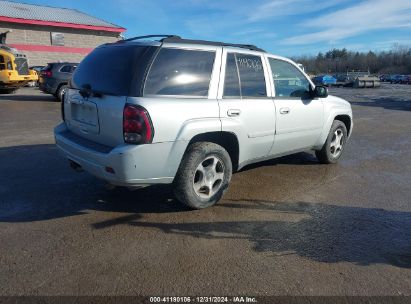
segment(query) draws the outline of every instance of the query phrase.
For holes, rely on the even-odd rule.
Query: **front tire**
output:
[[[68,85],[63,85],[58,89],[57,96],[57,97],[59,101],[63,101],[64,96],[68,89]]]
[[[318,159],[320,163],[327,164],[334,164],[339,160],[341,156],[347,140],[347,130],[345,125],[342,121],[336,120],[333,123],[326,141],[323,146],[322,149],[315,152]]]
[[[230,157],[226,150],[222,147],[216,144],[208,142],[200,142],[190,145],[182,160],[174,181],[174,194],[178,200],[187,206],[193,209],[201,209],[209,207],[215,204],[220,200],[227,189],[232,176],[232,165]]]

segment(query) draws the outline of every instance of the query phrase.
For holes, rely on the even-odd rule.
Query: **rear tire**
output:
[[[227,189],[232,176],[232,165],[230,157],[226,150],[222,147],[216,144],[208,142],[198,142],[189,146],[183,158],[173,183],[174,193],[176,197],[180,202],[193,209],[201,209],[212,206],[220,200]]]
[[[0,94],[13,94],[15,93],[17,89],[0,89]]]
[[[315,153],[320,163],[327,164],[334,164],[339,160],[341,156],[347,140],[347,130],[345,125],[342,121],[334,120],[328,136],[326,141],[323,146],[321,150],[317,150]]]

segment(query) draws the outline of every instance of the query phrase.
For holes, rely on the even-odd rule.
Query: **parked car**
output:
[[[57,126],[54,131],[57,146],[73,168],[79,171],[84,170],[114,185],[132,187],[172,183],[176,199],[192,208],[201,209],[217,203],[228,187],[233,173],[249,164],[301,151],[315,150],[320,163],[335,164],[340,158],[353,128],[351,105],[343,99],[329,95],[326,87],[314,85],[305,73],[291,60],[267,53],[255,46],[183,39],[177,36],[160,36],[158,41],[148,41],[146,36],[121,41],[96,48],[81,62],[74,74],[62,106],[63,122]]]
[[[411,75],[407,75],[406,82],[404,83],[411,84]]]
[[[41,70],[45,68],[47,66],[32,66],[28,69],[35,70],[39,75],[41,71]]]
[[[30,70],[34,70],[37,74],[38,75],[40,75],[41,70],[46,67],[44,66],[33,66],[29,67]],[[39,81],[37,80],[35,81],[33,81],[28,84],[28,86],[33,87],[37,86],[39,85]]]
[[[390,83],[399,84],[401,84],[406,83],[407,79],[407,75],[393,75],[391,78]]]
[[[78,63],[63,62],[59,63],[48,63],[48,65],[40,71],[39,82],[39,89],[44,92],[50,94],[54,95],[57,99],[61,101],[64,95],[68,88],[68,85],[74,71],[78,65]]]
[[[383,74],[385,75],[382,75],[379,77],[381,82],[390,82],[391,78],[391,75],[387,74]]]
[[[399,81],[398,83],[402,84],[406,84],[408,79],[408,75],[400,75]]]
[[[324,86],[336,85],[337,81],[337,79],[330,75],[320,75],[313,78],[313,82],[317,85],[326,85]]]
[[[391,75],[389,83],[390,82],[391,84],[395,83],[398,83],[399,79],[400,79],[401,75]]]

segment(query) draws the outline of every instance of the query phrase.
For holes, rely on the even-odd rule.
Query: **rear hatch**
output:
[[[39,74],[39,82],[40,84],[44,84],[46,82],[46,78],[50,77],[52,76],[52,72],[51,72],[54,65],[53,63],[48,63],[48,65],[42,69],[41,70]]]
[[[82,137],[101,144],[113,147],[124,143],[123,134],[123,110],[129,96],[139,96],[143,83],[144,76],[155,51],[155,47],[144,45],[122,43],[100,46],[92,52],[79,64],[72,77],[69,90],[64,101],[64,118],[68,128],[72,132]]]

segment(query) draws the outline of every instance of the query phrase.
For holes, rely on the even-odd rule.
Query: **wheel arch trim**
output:
[[[319,138],[315,146],[315,149],[321,149],[327,139],[329,133],[332,125],[335,119],[336,121],[337,117],[348,117],[350,121],[350,125],[347,129],[348,133],[348,138],[351,136],[353,128],[353,123],[352,112],[346,112],[348,111],[344,108],[338,109],[340,108],[336,108],[331,111],[331,112],[328,117],[328,118],[323,127],[323,129]]]

